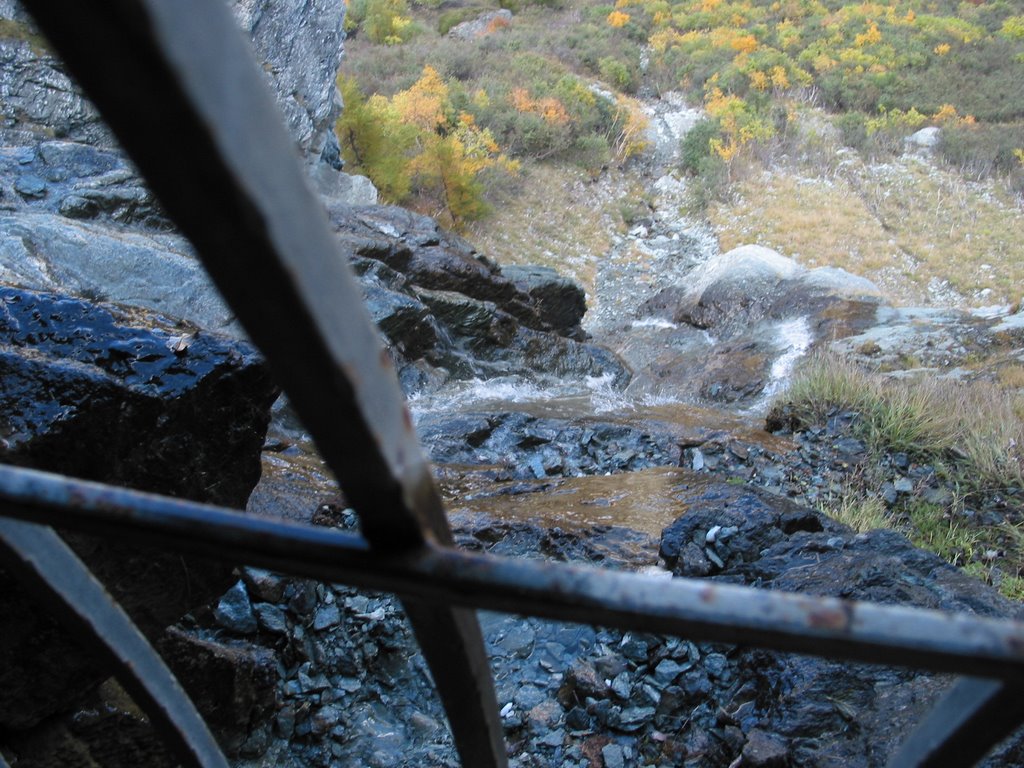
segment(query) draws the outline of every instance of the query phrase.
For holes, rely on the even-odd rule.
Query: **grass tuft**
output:
[[[979,381],[967,383],[930,377],[926,378],[892,380],[864,370],[845,358],[824,354],[812,357],[795,375],[789,389],[775,408],[785,407],[798,424],[821,423],[837,411],[852,411],[859,415],[856,428],[874,453],[904,452],[925,461],[953,460],[970,484],[978,489],[996,487],[1018,487],[1024,480],[1024,427],[1017,406],[1018,397],[993,384]]]
[[[818,506],[821,512],[846,525],[858,533],[864,533],[872,530],[892,528],[893,522],[885,507],[884,503],[879,497],[865,495],[863,489],[851,487],[839,494],[830,495]]]
[[[950,502],[934,504],[917,495],[901,498],[890,509],[882,499],[881,487],[893,477],[883,461],[874,460],[850,479],[842,492],[825,498],[820,507],[824,513],[860,532],[887,527],[905,532],[915,545],[925,548],[998,588],[1008,599],[1023,600],[1024,592],[1024,523],[981,524],[979,516],[967,513],[967,503],[982,506],[995,495],[1016,495],[1024,482],[1024,427],[1019,393],[986,381],[962,382],[929,378],[891,380],[879,373],[866,371],[847,359],[826,354],[811,357],[795,375],[787,392],[776,401],[773,419],[782,415],[795,428],[822,424],[838,414],[856,413],[853,428],[877,459],[898,452],[908,454],[915,462],[932,465],[940,478],[955,491]]]

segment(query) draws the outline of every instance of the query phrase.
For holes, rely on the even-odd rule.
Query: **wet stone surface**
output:
[[[948,678],[861,664],[848,664],[636,632],[624,632],[481,612],[512,767],[560,768],[773,765],[806,766],[882,766],[901,739],[948,685]],[[718,581],[1005,616],[1015,609],[994,592],[891,532],[859,535],[776,493],[722,483],[702,484],[695,473],[692,494],[682,500],[687,511],[661,538],[662,555],[670,570],[659,566],[650,546],[616,528],[559,529],[463,514],[454,519],[459,546],[500,555],[553,559],[642,571],[652,578],[700,575]],[[236,762],[239,766],[457,765],[454,749],[427,674],[396,602],[390,597],[288,579],[248,569],[244,578],[251,592],[277,597],[274,611],[285,616],[286,634],[264,628],[252,639],[277,653],[282,674],[268,752],[261,758]],[[1009,765],[1023,754],[1018,742],[1009,743],[988,764]]]

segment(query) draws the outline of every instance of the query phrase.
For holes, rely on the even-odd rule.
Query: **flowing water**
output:
[[[556,424],[585,425],[598,422],[668,436],[679,445],[697,445],[709,435],[725,432],[771,449],[773,438],[760,430],[765,410],[811,342],[811,331],[805,317],[779,322],[764,331],[775,356],[761,395],[729,407],[707,407],[686,378],[674,375],[716,355],[721,343],[707,331],[644,315],[640,308],[666,285],[685,284],[690,271],[717,253],[717,241],[706,228],[679,212],[686,199],[685,183],[665,172],[676,162],[680,139],[700,116],[671,95],[649,105],[652,148],[644,171],[650,176],[650,212],[624,235],[615,233],[609,253],[594,254],[584,328],[596,343],[607,345],[624,359],[634,374],[629,386],[617,389],[612,375],[557,378],[527,374],[450,382],[437,392],[411,394],[408,405],[418,425],[446,416],[519,414]],[[704,481],[689,468],[654,466],[635,471],[577,477],[548,476],[536,457],[529,480],[507,478],[508,471],[484,465],[438,466],[437,476],[449,510],[456,515],[536,522],[557,527],[623,526],[655,537],[682,512],[678,490]],[[294,431],[279,450],[265,453],[264,478],[251,503],[251,510],[299,516],[302,509],[337,498],[337,488],[305,437]],[[291,497],[281,510],[282,494]]]

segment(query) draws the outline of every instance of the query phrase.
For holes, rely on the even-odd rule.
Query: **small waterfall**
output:
[[[757,401],[748,409],[749,413],[762,411],[768,407],[775,396],[785,388],[797,362],[809,349],[813,341],[813,336],[806,315],[781,322],[775,327],[776,342],[781,353],[773,362],[769,374],[769,379]]]

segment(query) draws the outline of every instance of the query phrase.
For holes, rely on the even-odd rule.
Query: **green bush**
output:
[[[1021,171],[1021,163],[1014,151],[1024,147],[1024,121],[1014,123],[962,125],[951,126],[942,129],[939,151],[942,158],[968,175],[983,178],[993,174],[1012,174]]]
[[[712,140],[723,138],[718,120],[704,119],[695,124],[682,140],[680,164],[689,177],[687,186],[688,196],[688,206],[692,213],[702,213],[712,201],[724,199],[729,180],[729,171],[727,163],[712,149]]]
[[[367,36],[372,42],[380,44],[395,44],[408,41],[419,30],[409,15],[409,9],[406,0],[367,0],[366,13],[362,26]]]
[[[844,145],[861,151],[867,146],[868,138],[866,119],[862,113],[856,112],[847,112],[840,115],[836,120],[836,127],[840,130],[841,139]]]
[[[701,119],[686,134],[681,143],[681,167],[688,173],[692,175],[698,175],[705,166],[707,161],[712,155],[711,143],[713,139],[721,139],[721,133],[719,124],[716,120],[708,119]]]
[[[624,63],[615,57],[606,57],[599,60],[598,67],[600,74],[605,81],[617,90],[626,93],[634,93],[638,85],[639,77],[639,72],[631,69]]]

